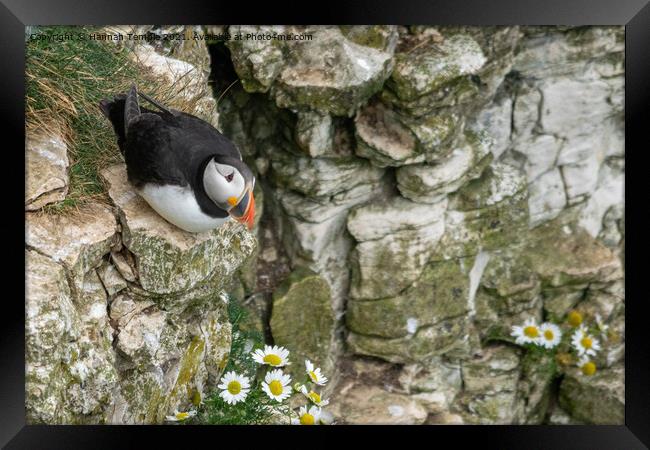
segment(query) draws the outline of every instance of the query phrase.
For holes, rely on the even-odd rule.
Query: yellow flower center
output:
[[[582,322],[583,319],[581,314],[579,312],[575,311],[571,311],[568,316],[568,322],[571,326],[575,327],[579,326]]]
[[[176,418],[179,420],[183,420],[187,418],[189,415],[189,413],[185,412],[180,412],[176,414]]]
[[[545,339],[550,341],[554,339],[554,335],[552,330],[548,329],[544,331],[544,335]]]
[[[580,342],[583,347],[587,349],[591,349],[592,347],[592,339],[588,337],[583,337]]]
[[[304,413],[300,418],[300,423],[303,425],[314,425],[315,421],[314,417],[310,414],[308,413]]]
[[[273,354],[269,354],[264,357],[263,361],[273,366],[277,366],[281,364],[282,360],[281,359],[278,355]]]
[[[528,326],[524,328],[524,333],[527,337],[534,338],[538,337],[539,333],[537,327],[535,326]]]
[[[239,394],[241,390],[241,385],[239,381],[233,380],[228,385],[227,389],[230,394],[235,395]]]
[[[310,371],[309,374],[310,378],[315,382],[318,381],[318,378],[315,372],[314,371]]]
[[[593,375],[596,371],[596,366],[593,362],[589,361],[583,365],[581,369],[583,374],[589,376]]]
[[[315,403],[319,403],[321,402],[321,398],[319,394],[315,392],[311,391],[310,391],[308,395],[309,398]]]
[[[277,396],[283,393],[283,388],[282,383],[278,380],[274,380],[269,384],[269,388],[272,393],[272,394]]]

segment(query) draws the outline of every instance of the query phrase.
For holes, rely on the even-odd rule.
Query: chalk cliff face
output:
[[[171,79],[192,80],[186,92],[202,93],[196,112],[214,123],[235,142],[256,172],[260,214],[252,235],[235,222],[211,233],[193,235],[176,229],[152,212],[127,183],[123,164],[102,172],[112,204],[95,204],[72,216],[53,217],[32,211],[65,197],[67,157],[58,136],[29,135],[25,152],[38,169],[27,182],[27,409],[30,422],[63,423],[153,423],[177,408],[186,408],[212,388],[227,360],[231,333],[224,304],[228,293],[252,312],[247,325],[265,333],[267,338],[322,366],[331,377],[332,413],[345,423],[623,423],[624,395],[623,184],[624,176],[623,92],[624,32],[623,27],[399,27],[395,26],[267,27],[229,26],[209,31],[312,34],[311,41],[243,40],[204,44],[136,45],[134,54]],[[568,368],[561,379],[553,376],[555,361],[523,351],[509,342],[509,328],[529,317],[560,321],[571,308],[592,319],[598,314],[618,337],[597,359],[598,373],[589,379]],[[232,81],[241,80],[226,93],[215,110],[215,99]],[[215,95],[206,88],[210,69],[215,80]]]
[[[89,203],[73,214],[55,215],[33,212],[26,213],[26,397],[27,419],[29,423],[160,423],[176,409],[186,410],[195,405],[215,386],[227,361],[231,339],[231,330],[226,310],[227,292],[238,270],[256,249],[255,237],[234,221],[216,231],[197,234],[184,232],[163,220],[133,190],[127,180],[125,165],[119,164],[105,170],[102,175],[107,186],[111,204]],[[65,145],[60,138],[27,133],[28,187],[26,210],[35,210],[48,203],[62,199],[67,185]],[[196,113],[208,120],[216,120],[215,102],[207,85],[208,55],[205,45],[179,53],[186,61],[159,54],[149,45],[141,44],[133,51],[154,70],[179,83],[191,74],[195,84],[186,88],[185,95],[198,96]],[[195,66],[188,62],[195,53],[203,56],[203,65]]]
[[[621,423],[623,405],[622,340],[601,358],[597,379],[587,381],[570,371],[559,385],[559,403],[553,395],[551,361],[538,361],[508,343],[509,327],[528,318],[561,320],[572,307],[593,318],[597,313],[623,335],[624,294],[622,281],[624,144],[623,135],[623,28],[442,27],[228,27],[229,33],[311,33],[312,41],[232,41],[212,47],[213,68],[242,82],[219,103],[222,130],[237,142],[251,162],[255,162],[264,191],[268,214],[261,232],[278,237],[262,241],[261,264],[270,264],[282,253],[299,275],[306,267],[327,281],[335,322],[312,320],[309,331],[333,342],[309,355],[338,374],[333,407],[344,422],[399,423],[513,423],[568,422]],[[273,310],[268,331],[288,345],[300,345],[304,338],[292,301],[276,295],[265,298]],[[320,311],[324,289],[302,291],[304,307]],[[594,395],[607,399],[611,411],[601,415],[587,398]],[[282,292],[301,282],[298,276],[286,280]],[[295,317],[293,342],[287,330]],[[353,399],[343,392],[364,392]]]

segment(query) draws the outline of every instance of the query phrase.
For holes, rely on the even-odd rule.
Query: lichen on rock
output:
[[[309,359],[318,367],[322,367],[325,373],[330,373],[334,363],[332,359],[332,347],[335,336],[335,321],[330,290],[327,281],[309,269],[297,267],[273,294],[273,303],[270,321],[271,332],[275,343],[291,349],[292,357],[296,367],[288,369],[297,376],[303,372],[304,359]]]
[[[34,130],[26,129],[26,158],[25,177],[26,182],[25,189],[25,206],[28,211],[37,210],[48,204],[63,200],[67,194],[69,179],[67,171],[69,164],[67,152],[67,147],[59,127],[55,127],[55,131]]]
[[[231,221],[218,230],[201,233],[190,233],[179,229],[157,215],[127,182],[125,166],[121,164],[106,169],[103,174],[109,185],[109,193],[119,211],[124,245],[135,256],[140,285],[146,290],[156,294],[168,294],[186,291],[213,277],[226,279],[234,273],[239,262],[252,252],[255,245],[254,238],[238,224]]]

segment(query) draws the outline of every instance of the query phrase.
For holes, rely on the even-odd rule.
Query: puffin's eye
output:
[[[232,182],[234,176],[234,172],[231,172],[229,175],[225,176],[226,181],[228,182]]]

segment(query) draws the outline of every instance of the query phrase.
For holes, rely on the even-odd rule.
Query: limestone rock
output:
[[[119,271],[114,266],[110,264],[104,263],[98,270],[98,274],[101,280],[101,282],[108,295],[111,296],[122,290],[127,288],[127,284],[125,279],[121,275]]]
[[[430,415],[425,424],[430,425],[463,425],[464,423],[463,418],[459,415],[446,412]]]
[[[384,178],[378,180],[353,186],[348,190],[329,196],[312,197],[299,194],[291,190],[277,189],[276,194],[284,212],[290,217],[301,221],[313,223],[321,223],[340,215],[354,207],[364,203],[381,193],[383,189]]]
[[[321,158],[297,157],[282,151],[273,153],[271,164],[271,177],[277,185],[288,188],[308,196],[318,197],[335,195],[349,190],[359,185],[370,184],[379,180],[383,174],[382,170],[372,166],[362,159],[351,157],[337,159]]]
[[[619,425],[624,423],[625,409],[625,399],[624,366],[618,366],[613,368],[598,370],[592,377],[586,377],[576,368],[565,376],[560,387],[560,406],[576,420],[592,424],[598,424]]]
[[[557,217],[566,206],[566,196],[561,170],[554,168],[540,176],[535,181],[530,184],[528,205],[530,214],[530,223],[534,226]]]
[[[294,369],[296,374],[304,369],[304,359],[309,359],[323,369],[325,373],[329,373],[333,365],[331,358],[331,347],[334,336],[335,323],[329,284],[324,279],[308,269],[300,268],[294,270],[273,295],[273,304],[270,322],[271,331],[275,344],[284,346],[291,350]]]
[[[491,150],[494,156],[494,159],[498,159],[510,146],[513,101],[507,96],[497,96],[492,103],[489,104],[479,112],[472,123],[467,126],[474,131],[482,131],[486,133],[491,137],[493,144]]]
[[[521,376],[518,387],[519,396],[525,399],[522,409],[521,416],[518,420],[523,423],[530,424],[537,424],[542,423],[547,414],[547,410],[551,400],[551,385],[556,375],[556,363],[553,355],[535,352],[527,352],[522,356],[521,367]]]
[[[217,303],[212,305],[204,303],[179,313],[168,313],[159,309],[151,303],[135,301],[127,297],[118,297],[111,306],[111,316],[118,317],[119,329],[116,345],[120,359],[120,379],[114,402],[108,419],[110,423],[161,423],[169,413],[175,410],[186,410],[192,407],[196,398],[203,398],[209,386],[214,386],[225,366],[230,345],[230,326],[225,319],[224,305]]]
[[[421,424],[427,419],[427,411],[421,404],[405,395],[387,392],[378,387],[372,386],[355,385],[338,400],[331,405],[331,410],[341,423],[350,424],[378,425],[385,424],[406,425]]]
[[[50,132],[43,130],[32,130],[28,128],[26,134],[25,157],[26,161],[25,174],[25,208],[29,211],[37,210],[48,204],[64,200],[67,193],[69,179],[67,172],[69,161],[67,155],[67,147],[60,132]]]
[[[392,48],[385,51],[375,48],[360,45],[344,37],[338,27],[306,27],[303,32],[313,33],[314,39],[293,48],[290,60],[282,70],[274,86],[273,94],[279,107],[302,108],[307,107],[336,115],[352,115],[355,109],[381,88],[382,84],[389,75],[392,68]]]
[[[449,408],[462,386],[461,370],[459,365],[455,365],[438,357],[429,361],[423,366],[418,364],[404,366],[400,378],[401,384],[406,387],[413,398],[422,403],[430,414],[438,414],[445,413]]]
[[[469,337],[468,323],[466,317],[454,317],[432,325],[418,329],[414,334],[410,334],[404,337],[394,338],[384,338],[350,332],[347,341],[349,350],[355,354],[376,356],[390,362],[403,364],[416,363],[428,360],[432,357],[457,351],[465,356]]]
[[[311,111],[307,112],[299,112],[295,130],[295,138],[300,147],[311,157],[315,157],[332,154],[334,151],[334,129],[332,117],[329,115]]]
[[[117,227],[116,219],[109,208],[100,204],[89,204],[77,213],[70,215],[56,215],[29,213],[26,218],[26,245],[60,263],[69,271],[74,281],[73,289],[82,290],[83,279],[85,273],[101,264],[103,256],[107,254],[118,242]]]
[[[417,281],[402,294],[395,297],[361,301],[351,300],[348,306],[347,319],[347,326],[353,332],[376,337],[390,338],[413,337],[419,329],[438,324],[444,320],[457,318],[468,312],[469,278],[463,269],[464,265],[463,261],[448,261],[428,265]],[[436,348],[436,342],[431,342],[431,347]]]
[[[584,425],[584,423],[578,421],[569,415],[568,413],[558,406],[556,406],[552,409],[548,419],[548,424],[553,425]]]
[[[357,140],[356,154],[369,159],[375,165],[380,167],[391,166],[398,166],[423,161],[424,157],[415,136],[408,127],[401,122],[397,113],[386,107],[380,102],[374,102],[359,110],[355,119],[355,128]]]
[[[219,117],[215,107],[216,103],[208,83],[209,69],[207,62],[207,48],[204,42],[191,39],[174,45],[168,51],[158,50],[152,45],[140,44],[137,40],[129,55],[136,63],[152,73],[162,78],[169,87],[169,91],[165,92],[167,102],[162,101],[169,106],[175,107],[174,103],[190,103],[193,107],[192,113],[211,123],[213,126],[217,126]],[[134,33],[134,31],[128,27],[124,32]],[[163,53],[174,54],[178,57],[167,56]],[[188,29],[189,34],[193,32]]]
[[[624,196],[624,158],[612,158],[605,161],[599,171],[597,184],[580,215],[579,223],[594,237],[600,234],[611,233],[611,238],[607,241],[618,244],[624,233],[624,227],[611,223],[623,221],[624,216],[623,212]],[[606,230],[609,224],[610,230]]]
[[[27,419],[30,423],[64,424],[77,423],[101,423],[105,420],[104,412],[112,400],[112,388],[117,378],[111,346],[112,337],[106,314],[106,295],[99,280],[94,272],[87,278],[80,298],[84,303],[77,303],[68,284],[63,266],[36,252],[29,250],[26,252],[27,272],[26,289],[29,294],[26,299],[26,397]]]
[[[163,39],[151,42],[155,49],[166,56],[169,56],[190,63],[203,73],[203,76],[208,76],[210,69],[210,57],[205,39],[199,39],[204,36],[204,27],[199,25],[177,25],[173,26],[163,26],[151,27],[149,32],[161,36],[168,35],[182,37],[178,39]]]
[[[466,423],[483,424],[500,424],[511,423],[517,418],[519,411],[517,392],[517,385],[519,377],[519,358],[517,350],[506,346],[494,346],[485,349],[481,358],[468,361],[462,364],[462,374],[464,386],[464,391],[459,395],[452,410],[458,412],[463,418]]]
[[[255,238],[241,226],[231,221],[218,229],[201,233],[188,233],[167,222],[150,208],[144,200],[137,195],[127,180],[125,166],[120,164],[107,169],[102,173],[109,185],[109,194],[119,211],[119,216],[122,227],[122,237],[124,244],[135,257],[140,285],[147,291],[158,294],[170,294],[189,290],[210,278],[225,281],[234,273],[243,259],[252,252],[255,246]]]
[[[540,318],[542,310],[541,281],[526,254],[521,252],[519,247],[498,252],[489,252],[489,259],[483,272],[475,298],[476,323],[482,337],[499,336],[509,340],[511,326],[522,322],[529,317]]]
[[[231,52],[233,64],[247,92],[267,92],[273,82],[280,73],[285,62],[280,41],[275,39],[242,39],[238,40],[230,39],[227,44]],[[262,34],[279,34],[289,31],[283,26],[230,26],[228,32],[233,35],[241,34],[245,36],[249,34],[253,35]]]
[[[355,239],[359,241],[352,254],[352,276],[351,297],[368,299],[394,296],[418,278],[437,242],[444,232],[444,213],[446,206],[445,200],[433,206],[414,203],[400,197],[395,197],[387,201],[374,203],[352,210],[348,219],[348,229]]]
[[[481,249],[490,250],[503,248],[522,239],[522,233],[527,229],[528,221],[527,194],[525,176],[518,170],[504,163],[492,163],[479,178],[471,181],[449,197],[449,207],[445,216],[445,232],[440,241],[433,259],[444,259],[476,255]]]
[[[459,78],[476,72],[485,64],[486,59],[479,45],[470,37],[461,33],[441,39],[443,41],[433,45],[414,45],[396,53],[396,63],[388,85],[394,91],[397,97],[405,101],[411,101],[434,91],[440,91]]]
[[[348,39],[360,45],[378,49],[385,51],[392,51],[396,44],[398,36],[396,32],[396,27],[391,25],[356,25],[352,26],[346,25],[340,25],[339,28],[344,36]]]
[[[552,30],[542,27],[525,28],[526,36],[514,62],[514,69],[524,72],[535,72],[539,78],[564,76],[583,73],[589,76],[613,75],[622,73],[622,60],[619,59],[624,49],[624,31],[622,27],[576,27]],[[585,71],[585,61],[589,69]]]
[[[377,45],[364,39],[362,35],[348,33],[350,39],[345,36],[337,26],[306,27],[293,26],[279,27],[241,27],[231,27],[230,33],[257,33],[270,35],[284,33],[300,34],[304,33],[312,35],[312,39],[301,41],[266,40],[261,42],[253,39],[228,42],[235,64],[235,69],[242,80],[244,88],[251,92],[269,92],[280,108],[309,109],[336,115],[352,115],[355,109],[381,88],[392,67],[392,52],[394,48],[394,38],[389,38],[396,33],[392,27],[384,27],[380,32],[387,33],[386,45]]]
[[[620,261],[612,251],[604,246],[578,226],[565,226],[559,227],[557,223],[549,223],[535,229],[527,245],[528,253],[535,270],[545,283],[553,287],[571,284],[577,285],[598,280],[602,282],[612,281],[618,279],[622,276]]]
[[[146,367],[149,363],[153,362],[157,352],[160,348],[163,329],[165,326],[167,314],[154,306],[146,308],[135,314],[119,329],[119,333],[116,341],[116,348],[125,355],[137,366]]]
[[[127,281],[131,282],[135,282],[137,277],[134,272],[134,269],[125,256],[121,253],[115,251],[111,251],[111,261],[113,265],[122,277]]]
[[[491,162],[490,143],[489,136],[466,133],[467,141],[452,152],[448,157],[437,164],[427,165],[409,165],[401,167],[396,171],[397,186],[403,196],[413,201],[425,203],[435,203],[448,194],[454,192],[471,180],[480,176],[484,168]]]
[[[69,413],[62,417],[57,414],[57,406],[63,394],[65,383],[61,374],[62,370],[61,363],[71,361],[73,354],[71,346],[61,346],[60,341],[67,342],[78,339],[78,330],[76,329],[79,319],[72,302],[72,298],[63,267],[44,256],[32,251],[26,251],[27,272],[26,277],[26,290],[29,294],[26,298],[26,407],[27,421],[33,423],[64,422],[70,419]]]

